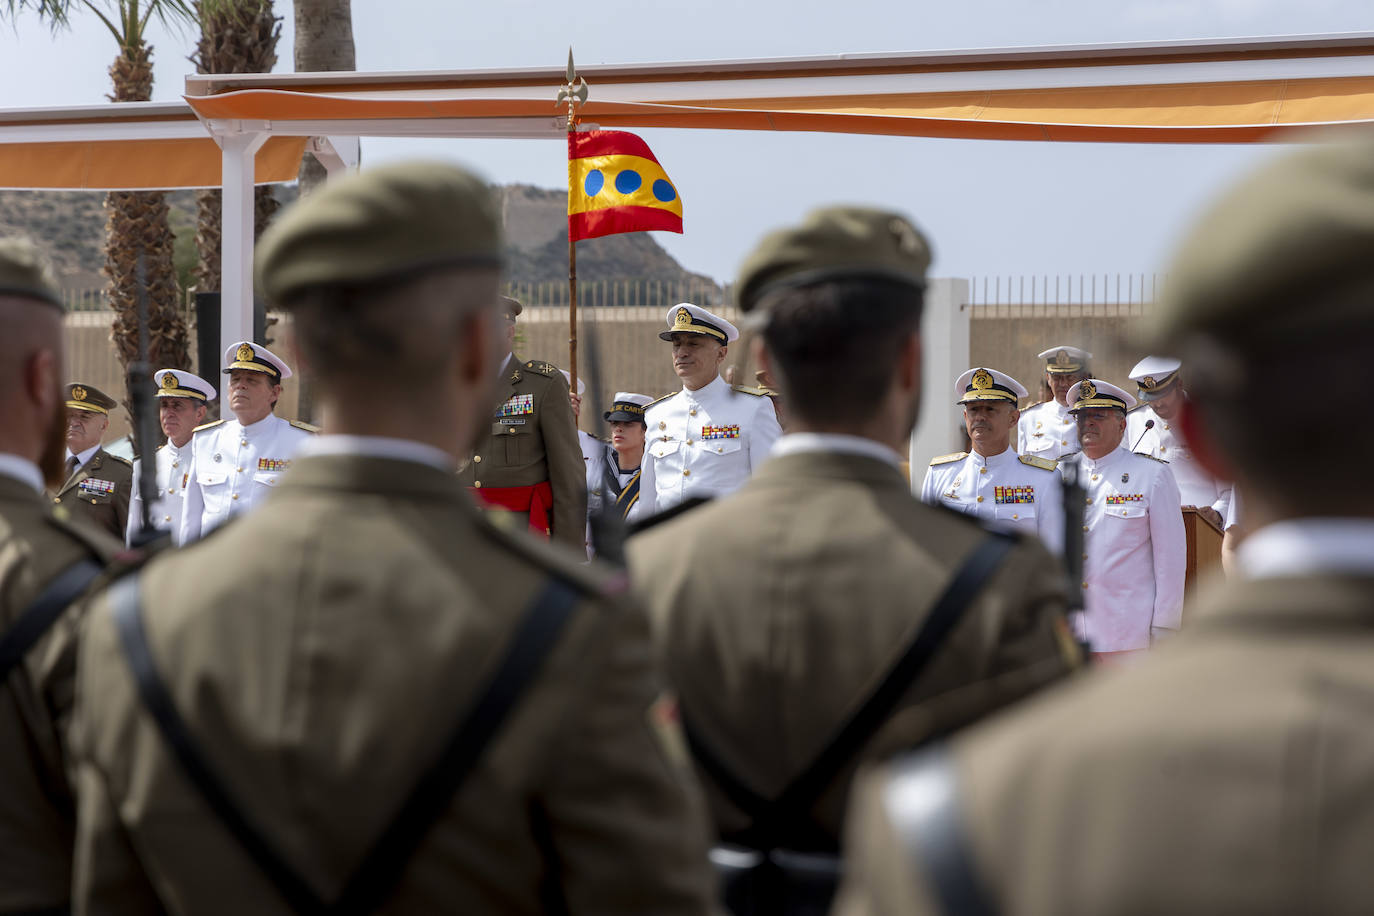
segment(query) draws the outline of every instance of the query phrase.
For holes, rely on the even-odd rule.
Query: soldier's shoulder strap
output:
[[[194,428],[193,433],[215,428],[225,423],[225,419],[221,418],[201,425]]]
[[[746,386],[733,386],[733,391],[757,397],[765,397],[769,394],[768,390],[760,387]]]
[[[1031,455],[1019,455],[1018,460],[1022,463],[1034,467],[1049,471],[1053,471],[1057,469],[1058,461]]]
[[[1167,466],[1170,462],[1168,460],[1158,457],[1152,454],[1141,452],[1135,452],[1136,455],[1158,462]]]
[[[962,460],[968,456],[968,452],[960,452],[937,456],[933,458],[929,461],[930,466],[935,466]]]
[[[102,449],[101,451],[104,456],[131,468],[132,466],[132,460],[109,452]]]
[[[298,420],[290,420],[288,422],[290,426],[307,432],[313,434],[318,434],[321,428]]]
[[[645,405],[645,410],[671,398],[681,392],[675,391],[658,398]]]
[[[523,364],[523,368],[527,370],[542,376],[549,377],[559,374],[559,369],[551,363],[540,360],[528,360]]]
[[[1050,402],[1046,401],[1037,401],[1027,405],[1025,408],[1022,408],[1022,414],[1033,409],[1041,406]]]
[[[433,823],[447,812],[451,801],[479,761],[488,744],[556,644],[576,608],[581,594],[562,577],[550,577],[526,610],[496,671],[479,691],[471,705],[464,704],[438,758],[426,770],[360,864],[356,866],[334,901],[326,901],[243,813],[245,809],[218,777],[179,713],[152,656],[143,622],[140,578],[136,573],[118,580],[107,593],[121,647],[137,684],[140,701],[152,716],[164,741],[216,816],[297,913],[370,913],[385,903]]]
[[[69,565],[49,581],[42,591],[22,612],[0,639],[0,684],[4,683],[12,671],[41,637],[48,632],[68,606],[80,596],[101,573],[103,566],[90,557],[82,557]]]

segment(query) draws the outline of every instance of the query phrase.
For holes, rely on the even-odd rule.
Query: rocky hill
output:
[[[74,290],[103,286],[104,194],[99,192],[61,192],[0,190],[0,234],[25,234],[40,242],[54,263],[63,286]],[[496,188],[507,227],[509,280],[529,285],[567,281],[566,203],[565,192],[518,184]],[[633,233],[581,242],[578,247],[579,278],[596,282],[654,280],[666,283],[715,285],[709,278],[688,271],[675,261],[649,233]],[[168,192],[172,226],[177,235],[178,269],[187,277],[194,262],[195,199],[192,191]],[[285,202],[295,198],[295,185],[278,187],[277,194]]]

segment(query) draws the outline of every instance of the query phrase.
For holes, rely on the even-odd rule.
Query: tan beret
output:
[[[291,296],[310,287],[365,284],[397,278],[438,267],[499,268],[502,262],[502,234],[497,209],[486,183],[472,173],[448,163],[411,162],[385,165],[327,183],[323,188],[296,203],[265,231],[257,247],[256,262],[259,284],[271,301],[287,305]]]
[[[799,226],[777,230],[767,235],[744,261],[735,290],[736,305],[743,311],[750,312],[764,295],[775,290],[841,279],[874,278],[891,279],[923,289],[932,251],[926,237],[901,214],[875,209],[847,206],[813,210]]]
[[[1197,222],[1180,247],[1159,300],[1144,326],[1143,341],[1164,352],[1190,338],[1206,337],[1237,350],[1251,345],[1280,343],[1296,330],[1337,326],[1352,319],[1374,324],[1374,133],[1367,133],[1312,147],[1280,158],[1247,177],[1221,197]]]
[[[0,238],[0,296],[8,296],[28,298],[63,308],[49,267],[37,248],[26,238]]]

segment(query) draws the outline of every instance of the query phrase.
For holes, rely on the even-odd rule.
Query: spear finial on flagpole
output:
[[[586,103],[589,93],[588,83],[576,73],[572,49],[570,46],[566,72],[566,82],[558,91],[556,105],[567,104],[567,118],[566,127],[571,160],[572,134],[576,129],[577,107]],[[576,392],[578,374],[577,367],[577,310],[576,243],[570,232],[568,241],[569,261],[569,369],[571,389]]]

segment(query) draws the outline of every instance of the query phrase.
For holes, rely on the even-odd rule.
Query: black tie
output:
[[[68,459],[67,463],[68,477],[72,476],[81,465],[77,456],[73,455]]]

